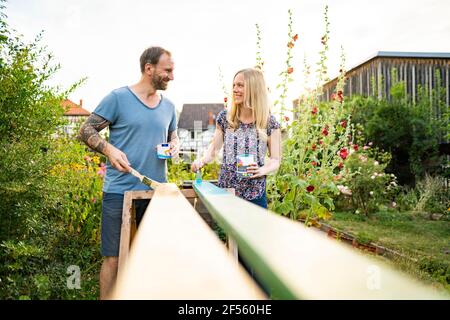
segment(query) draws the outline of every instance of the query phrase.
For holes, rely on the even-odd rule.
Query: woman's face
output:
[[[242,104],[244,101],[245,88],[244,81],[244,76],[241,72],[235,76],[233,83],[233,95],[235,103],[236,104]]]

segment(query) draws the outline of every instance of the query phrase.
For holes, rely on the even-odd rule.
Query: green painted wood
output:
[[[450,298],[400,272],[394,270],[380,261],[359,252],[348,246],[330,239],[317,231],[307,228],[303,224],[287,219],[230,194],[223,190],[207,182],[193,183],[194,189],[218,224],[237,242],[240,254],[253,269],[260,279],[271,290],[271,298],[280,299],[448,299]]]

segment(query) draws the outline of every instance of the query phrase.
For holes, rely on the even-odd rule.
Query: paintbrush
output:
[[[131,168],[131,174],[138,178],[142,183],[154,189],[158,188],[162,184],[145,176],[136,171],[135,169]]]

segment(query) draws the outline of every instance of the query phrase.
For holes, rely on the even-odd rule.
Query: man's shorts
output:
[[[120,236],[122,220],[123,204],[124,194],[107,193],[103,192],[102,209],[101,241],[101,252],[102,256],[119,257]],[[148,205],[149,200],[133,200],[136,210],[136,220],[138,226]]]

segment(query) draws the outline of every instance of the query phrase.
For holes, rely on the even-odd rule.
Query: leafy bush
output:
[[[81,82],[76,83],[66,91],[48,86],[47,82],[60,67],[53,65],[53,57],[40,46],[40,35],[31,43],[25,43],[10,30],[5,20],[3,1],[0,1],[0,144],[2,155],[0,163],[0,219],[0,299],[32,299],[91,298],[96,296],[97,284],[90,280],[96,278],[100,256],[98,248],[102,177],[97,174],[99,164],[86,162],[83,158],[87,150],[79,143],[62,136],[60,129],[65,122],[61,103]],[[86,280],[82,284],[84,291],[68,290],[66,284],[68,264],[79,265]]]
[[[174,161],[170,158],[168,161],[168,181],[175,184],[180,187],[182,186],[184,181],[194,181],[196,177],[196,173],[191,171],[191,164],[186,162],[183,160]],[[220,172],[220,164],[216,162],[214,162],[207,164],[201,168],[202,178],[204,180],[217,180]]]
[[[444,158],[438,154],[438,142],[445,137],[448,115],[448,109],[445,105],[445,100],[442,96],[442,89],[435,89],[431,93],[422,87],[419,91],[418,101],[414,104],[409,97],[405,96],[404,82],[397,82],[391,89],[391,100],[383,99],[356,97],[349,101],[349,105],[352,111],[352,119],[355,124],[360,124],[359,128],[366,140],[365,144],[371,140],[376,148],[391,153],[392,159],[387,168],[387,172],[395,174],[401,184],[407,184],[412,185],[426,173],[435,174],[442,173]],[[430,95],[433,102],[433,107],[430,106]],[[393,76],[395,83],[395,70]]]
[[[444,178],[438,176],[434,177],[427,175],[423,179],[416,184],[416,191],[418,195],[418,199],[415,205],[413,210],[417,212],[422,212],[429,213],[431,219],[432,213],[439,213],[444,214],[448,213],[448,208],[450,208],[450,189],[446,186],[446,182]]]
[[[351,198],[353,208],[357,210],[356,212],[361,212],[367,215],[375,211],[382,209],[381,206],[387,206],[391,205],[397,192],[397,183],[394,174],[386,174],[384,170],[387,164],[389,157],[385,158],[385,162],[381,163],[373,158],[367,153],[355,153],[349,156],[345,163],[345,168],[341,182],[343,183],[348,190],[347,193]],[[344,195],[346,193],[340,185],[339,187]]]

